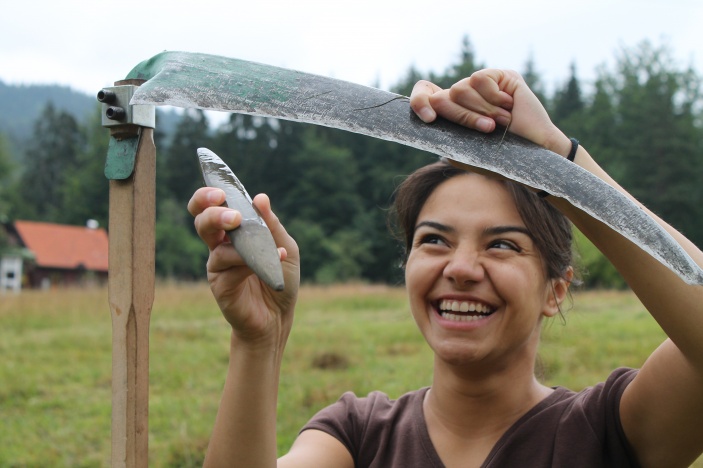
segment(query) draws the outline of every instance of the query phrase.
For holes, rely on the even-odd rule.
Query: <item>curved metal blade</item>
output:
[[[334,79],[252,62],[211,55],[180,52],[165,52],[139,64],[126,78],[149,80],[138,88],[132,99],[131,104],[166,105],[241,113],[285,119],[337,128],[407,145],[462,163],[494,172],[516,181],[565,199],[635,243],[690,284],[703,284],[703,271],[670,236],[655,221],[619,192],[587,171],[559,156],[528,141],[510,134],[503,137],[502,133],[483,134],[446,121],[424,124],[410,109],[408,98],[373,88]]]
[[[227,165],[213,152],[205,148],[198,148],[197,153],[199,158],[202,174],[206,185],[222,189],[225,193],[226,199],[224,205],[237,210],[242,214],[242,221],[239,227],[227,233],[234,247],[248,265],[260,279],[276,291],[284,290],[284,279],[278,250],[271,233],[253,205],[250,197],[243,185]]]

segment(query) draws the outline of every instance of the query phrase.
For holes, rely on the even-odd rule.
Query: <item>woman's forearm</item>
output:
[[[633,243],[595,219],[574,207],[564,200],[555,198],[552,202],[576,225],[613,264],[667,334],[688,357],[698,359],[698,364],[703,365],[703,287],[689,285],[651,256]],[[698,265],[703,266],[703,254],[694,244],[668,224],[639,203],[612,179],[591,157],[585,149],[579,147],[575,162],[620,191],[631,199],[644,210],[674,238]]]
[[[204,465],[206,467],[244,467],[248,468],[275,467],[277,462],[276,429],[276,415],[279,377],[284,344],[274,346],[253,348],[240,344],[233,335],[231,347],[229,367],[222,396]]]

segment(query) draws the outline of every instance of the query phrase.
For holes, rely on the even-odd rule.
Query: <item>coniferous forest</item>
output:
[[[323,127],[235,114],[221,124],[212,125],[203,111],[187,110],[167,134],[160,126],[157,112],[157,190],[156,255],[158,275],[183,280],[204,278],[207,249],[197,238],[186,205],[194,190],[202,185],[196,153],[197,147],[208,147],[227,161],[252,195],[265,191],[272,199],[273,208],[301,247],[303,281],[319,283],[358,281],[398,284],[402,281],[399,244],[389,233],[386,217],[391,195],[402,177],[418,167],[436,160],[436,156],[401,145]],[[577,61],[565,73],[566,79],[549,94],[537,71],[540,66],[527,57],[522,74],[548,108],[555,123],[570,136],[574,136],[630,192],[696,243],[703,247],[703,135],[701,77],[697,71],[677,63],[668,47],[645,43],[618,51],[612,68],[600,67],[595,82],[580,81]],[[0,132],[0,222],[23,219],[82,225],[90,218],[108,226],[108,183],[103,174],[109,134],[101,125],[98,102],[88,119],[82,120],[48,101],[20,144]],[[468,37],[460,44],[456,62],[440,73],[423,73],[411,67],[391,91],[408,96],[417,79],[430,79],[444,88],[490,64],[478,63]],[[583,282],[590,287],[622,287],[622,280],[592,246],[579,237],[579,252],[585,273]],[[6,241],[0,236],[0,251]]]

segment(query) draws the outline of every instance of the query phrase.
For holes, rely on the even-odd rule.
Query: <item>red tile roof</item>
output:
[[[22,241],[29,250],[33,252],[38,266],[50,268],[71,269],[83,268],[93,271],[108,271],[108,237],[106,231],[101,228],[94,229],[86,227],[65,225],[28,221],[15,221],[14,226]]]

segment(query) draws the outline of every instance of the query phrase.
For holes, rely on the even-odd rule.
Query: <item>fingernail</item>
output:
[[[226,225],[231,227],[234,222],[236,215],[237,214],[233,211],[226,211],[221,215],[221,219],[222,223]]]
[[[436,118],[436,112],[432,109],[428,107],[423,107],[418,111],[418,115],[423,122],[428,123],[433,122]]]
[[[207,193],[207,201],[210,203],[217,204],[221,204],[223,201],[222,192],[219,190],[213,190]]]
[[[479,118],[476,122],[476,128],[480,131],[485,132],[489,132],[493,130],[493,126],[494,122],[490,119],[486,118]]]
[[[496,123],[504,127],[508,127],[511,121],[509,117],[503,116],[499,116],[495,118]]]

